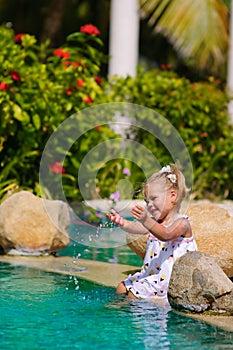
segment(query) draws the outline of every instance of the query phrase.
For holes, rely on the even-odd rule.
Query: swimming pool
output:
[[[18,349],[23,350],[44,349],[48,350],[59,349],[105,349],[109,350],[120,349],[124,350],[136,347],[140,349],[178,349],[232,349],[233,333],[228,332],[193,319],[179,315],[167,307],[159,307],[151,303],[143,301],[130,301],[116,295],[114,288],[109,288],[80,279],[76,280],[71,276],[41,271],[36,269],[10,265],[6,263],[0,263],[0,271],[1,289],[0,348],[4,350]]]

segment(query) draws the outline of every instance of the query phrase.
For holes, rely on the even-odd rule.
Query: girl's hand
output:
[[[147,217],[147,213],[145,209],[139,205],[134,206],[131,210],[132,216],[137,220],[143,223],[146,219]]]
[[[111,212],[112,213],[107,213],[106,216],[111,222],[120,226],[124,226],[125,221],[117,212],[112,209]]]

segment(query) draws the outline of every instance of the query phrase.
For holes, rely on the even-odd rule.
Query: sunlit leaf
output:
[[[34,114],[32,117],[33,123],[36,129],[39,130],[41,126],[40,116],[38,114]]]
[[[12,108],[13,110],[13,112],[14,118],[20,121],[24,121],[24,118],[23,111],[20,107],[19,105],[15,104],[14,104]]]

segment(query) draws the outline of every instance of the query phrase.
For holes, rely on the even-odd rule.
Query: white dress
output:
[[[188,251],[193,251],[198,250],[193,236],[189,238],[179,237],[173,240],[165,242],[158,240],[155,236],[150,233],[147,242],[147,247],[143,265],[141,271],[129,276],[124,282],[127,290],[132,292],[138,299],[167,299],[167,292],[174,262]],[[180,215],[175,218],[177,219],[184,218],[188,219],[187,215]]]

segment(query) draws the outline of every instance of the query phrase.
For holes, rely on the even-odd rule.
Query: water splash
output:
[[[79,264],[79,260],[81,256],[81,254],[76,252],[77,247],[75,243],[74,242],[73,249],[74,247],[73,259],[71,264],[64,264],[64,268],[69,270],[70,272],[66,287],[65,289],[68,290],[79,290],[79,284],[78,277],[73,273],[77,272],[86,271],[87,269],[86,267],[82,267],[77,264]]]

